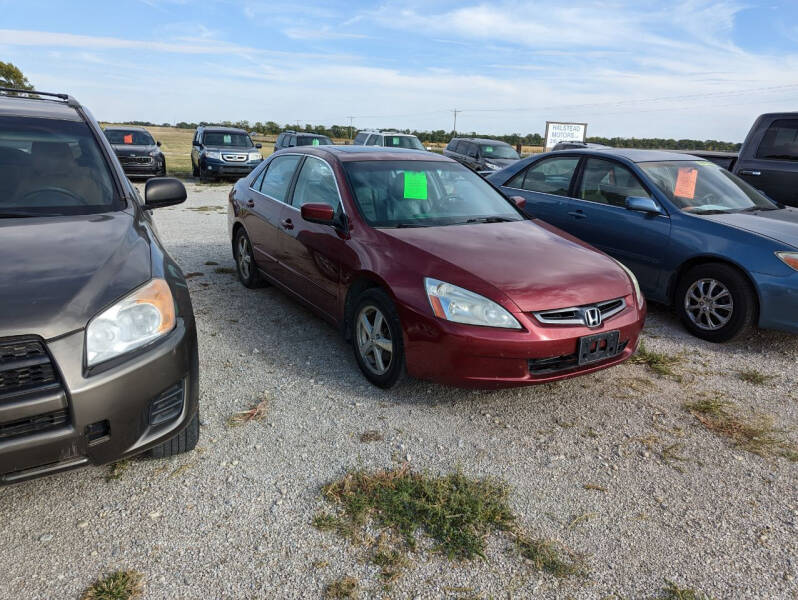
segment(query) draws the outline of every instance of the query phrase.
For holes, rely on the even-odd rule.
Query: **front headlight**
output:
[[[149,155],[152,157],[157,157],[160,153],[160,151],[156,149],[149,152]]]
[[[644,302],[644,297],[639,286],[639,283],[636,277],[632,271],[620,262],[616,260],[615,262],[624,270],[630,279],[633,285],[635,293],[638,309],[642,309]]]
[[[88,366],[92,366],[131,351],[147,344],[167,334],[174,328],[176,323],[174,301],[168,285],[164,279],[153,279],[91,320],[86,330],[86,349]]]
[[[786,264],[792,268],[798,271],[798,252],[776,252],[776,256]]]
[[[206,151],[205,153],[205,157],[207,158],[219,160],[221,159],[221,153],[216,151]]]
[[[260,160],[262,157],[260,153],[258,152],[250,152],[248,155],[248,159],[249,161],[253,161]]]
[[[493,327],[521,329],[521,326],[512,314],[498,304],[480,295],[454,285],[431,278],[425,278],[424,282],[428,298],[434,313],[437,317],[447,320],[460,323]]]

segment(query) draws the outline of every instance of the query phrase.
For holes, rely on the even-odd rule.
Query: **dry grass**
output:
[[[144,589],[144,578],[142,574],[136,571],[130,570],[118,571],[109,574],[98,580],[85,590],[81,596],[81,600],[133,600],[142,596]]]
[[[354,599],[358,597],[360,588],[358,580],[351,576],[347,576],[334,581],[327,586],[325,592],[325,598],[332,599]]]
[[[670,581],[666,580],[666,588],[653,600],[713,600],[710,596],[704,594],[696,591],[690,588],[682,588]]]
[[[643,342],[641,342],[638,349],[629,361],[633,363],[646,365],[648,369],[660,376],[673,375],[673,367],[682,362],[681,356],[676,356],[648,350]]]
[[[270,402],[269,396],[265,395],[261,401],[248,410],[236,413],[229,418],[226,424],[231,427],[242,425],[254,421],[258,422],[263,420],[267,415]]]
[[[130,460],[123,460],[113,463],[109,466],[108,471],[105,477],[106,482],[120,479],[123,475],[125,471],[129,468],[130,464]]]
[[[214,269],[214,272],[218,274],[236,274],[236,270],[235,268],[225,267],[218,267]]]
[[[360,436],[360,442],[365,443],[381,441],[384,439],[382,434],[378,431],[374,430],[364,431]]]
[[[775,379],[775,376],[762,373],[755,369],[746,369],[737,372],[737,375],[740,380],[756,385],[763,385],[769,382],[770,380]]]
[[[606,487],[597,484],[591,483],[587,483],[583,485],[584,490],[606,492],[608,491]]]
[[[784,430],[775,427],[773,417],[762,414],[755,414],[745,417],[734,404],[717,398],[706,398],[685,404],[682,406],[709,430],[732,441],[736,446],[762,457],[782,457],[792,461],[798,461],[798,445],[788,439]]]

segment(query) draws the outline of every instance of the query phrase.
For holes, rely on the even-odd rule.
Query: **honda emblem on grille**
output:
[[[584,320],[586,325],[590,328],[594,328],[599,327],[602,323],[602,316],[601,312],[598,308],[594,307],[584,309]]]

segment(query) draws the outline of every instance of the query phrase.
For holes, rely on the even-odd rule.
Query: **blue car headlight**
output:
[[[776,252],[776,256],[786,264],[794,270],[798,271],[798,252]]]

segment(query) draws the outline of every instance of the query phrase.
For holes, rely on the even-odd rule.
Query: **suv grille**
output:
[[[145,165],[152,164],[153,158],[148,156],[136,157],[124,156],[119,158],[121,165]]]
[[[621,312],[626,306],[623,297],[611,300],[600,302],[595,304],[561,309],[533,312],[534,316],[542,323],[546,324],[569,325],[588,325],[585,315],[588,309],[595,308],[600,312],[602,322]]]
[[[0,423],[0,441],[2,441],[53,429],[66,425],[70,421],[67,409],[63,409],[58,411],[26,418],[15,421],[4,423]]]
[[[246,162],[248,158],[248,154],[222,154],[223,160],[227,162]]]

